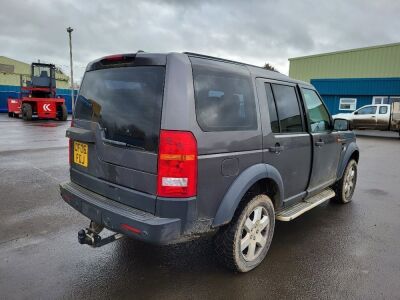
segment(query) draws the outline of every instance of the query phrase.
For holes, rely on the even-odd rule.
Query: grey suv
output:
[[[330,198],[342,203],[351,201],[356,182],[359,153],[354,134],[350,130],[348,121],[341,119],[333,121],[319,95],[310,84],[292,79],[279,73],[241,63],[193,53],[150,54],[140,53],[108,56],[92,62],[87,67],[75,107],[72,124],[66,133],[70,140],[70,181],[60,185],[61,195],[66,202],[91,220],[90,227],[79,232],[79,241],[96,247],[123,236],[157,244],[175,243],[189,240],[207,233],[215,233],[215,247],[222,260],[230,269],[245,273],[260,264],[267,254],[274,232],[275,220],[289,221]],[[116,233],[104,240],[99,234],[103,227]]]

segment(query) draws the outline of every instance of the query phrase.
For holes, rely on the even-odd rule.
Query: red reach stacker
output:
[[[30,121],[34,117],[41,119],[56,119],[62,121],[67,121],[67,109],[65,103],[65,99],[56,96],[56,90],[55,67],[53,64],[33,63],[31,65],[31,81],[26,82],[25,86],[23,86],[21,78],[21,89],[20,98],[8,98],[8,113],[9,117],[21,117],[25,120]]]

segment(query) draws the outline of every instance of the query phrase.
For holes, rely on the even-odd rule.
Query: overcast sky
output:
[[[230,0],[224,1],[164,1],[160,0],[146,1],[90,1],[86,0],[78,1],[65,0],[49,1],[12,1],[0,0],[0,54],[29,63],[38,59],[56,64],[69,73],[69,54],[66,27],[73,26],[73,45],[76,79],[80,80],[86,65],[89,61],[108,54],[135,52],[139,49],[149,52],[189,51],[238,60],[260,66],[268,62],[287,75],[289,66],[288,58],[338,50],[388,43],[400,42],[400,1],[396,0],[354,1],[350,0],[262,1],[245,0],[241,1]]]

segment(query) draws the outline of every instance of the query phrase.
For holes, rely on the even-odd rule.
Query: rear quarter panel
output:
[[[176,53],[168,55],[167,62],[166,84],[164,94],[163,110],[161,128],[172,130],[187,130],[192,131],[196,138],[198,146],[198,176],[197,207],[198,219],[213,219],[220,204],[225,194],[234,181],[241,172],[254,164],[262,162],[262,141],[260,121],[257,113],[258,129],[245,131],[204,132],[197,123],[195,109],[195,97],[191,61],[186,55]],[[253,79],[252,84],[254,97],[257,97]],[[220,63],[222,68],[230,68],[229,64]],[[259,112],[258,102],[255,98],[257,112]],[[216,64],[218,62],[211,62],[205,61],[204,63]]]

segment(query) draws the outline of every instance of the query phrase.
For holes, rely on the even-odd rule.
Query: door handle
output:
[[[315,141],[315,145],[318,147],[322,147],[325,143],[324,141],[320,140],[316,142]]]
[[[282,146],[278,143],[276,143],[275,146],[271,147],[268,148],[269,152],[272,152],[278,154],[284,150],[284,146]]]
[[[375,118],[377,116],[371,116],[371,118]]]

